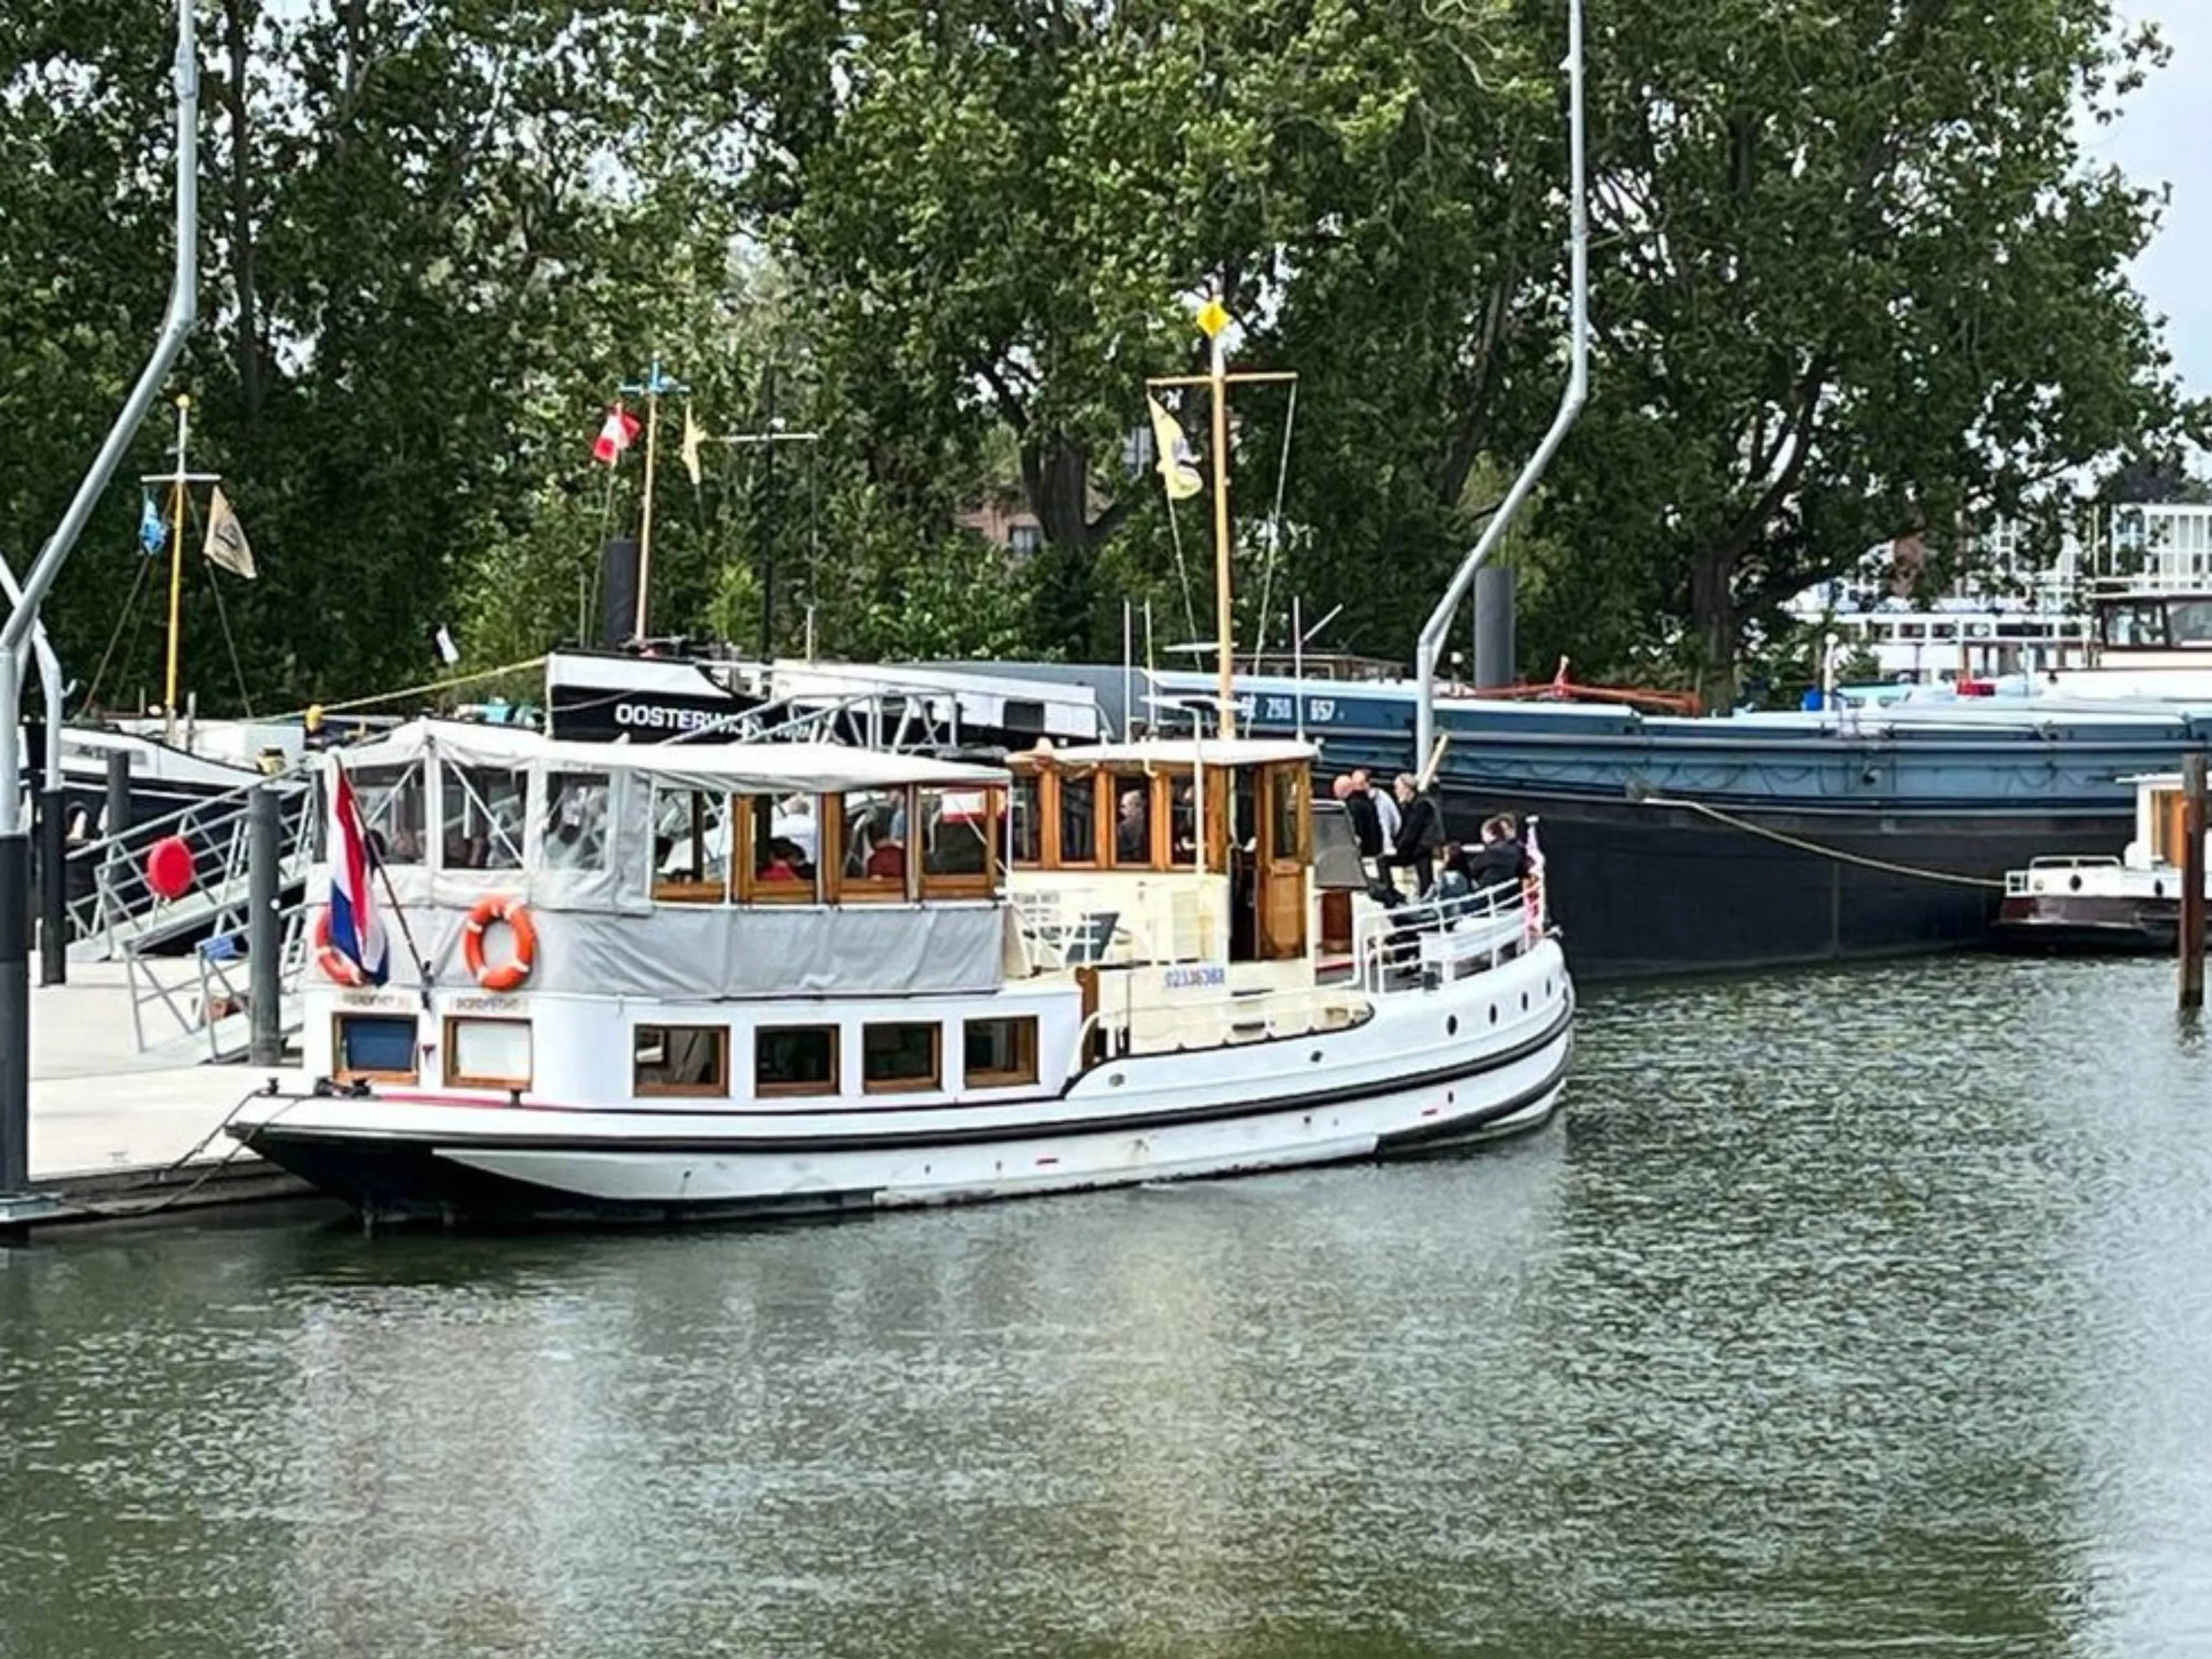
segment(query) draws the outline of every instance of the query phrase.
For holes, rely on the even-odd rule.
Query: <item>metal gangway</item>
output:
[[[251,1045],[249,965],[243,930],[213,933],[184,955],[158,955],[126,945],[121,957],[131,1001],[134,1041],[142,1055],[159,1051],[179,1064],[234,1061],[246,1058]],[[306,930],[307,909],[303,899],[295,899],[279,912],[278,1030],[288,1041],[300,1030],[304,1018],[299,988],[308,953]]]
[[[271,787],[279,792],[279,894],[305,881],[313,851],[313,794],[303,770],[294,769],[267,781],[216,796],[68,850],[65,864],[67,890],[76,896],[67,906],[72,962],[116,961],[128,953],[143,956],[197,933],[210,936],[243,935],[248,903],[249,802],[256,790]],[[155,886],[152,868],[155,847],[174,839],[187,848],[192,875],[187,890],[173,898]]]

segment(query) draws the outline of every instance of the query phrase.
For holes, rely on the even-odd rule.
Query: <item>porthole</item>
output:
[[[2082,884],[2081,875],[2075,874],[2069,878],[2069,887],[2070,891],[2080,892]]]
[[[1456,1015],[1448,1016],[1447,1024],[1447,1036],[1455,1036],[1459,1027],[1459,1024]]]
[[[1489,1023],[1494,1026],[1498,1021],[1498,1009],[1497,1005],[1493,1004],[1489,1006]]]
[[[1520,1001],[1522,1012],[1527,1012],[1529,1006],[1529,994],[1525,991],[1521,994]]]

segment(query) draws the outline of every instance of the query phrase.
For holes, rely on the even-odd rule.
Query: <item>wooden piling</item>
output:
[[[2207,757],[2202,752],[2185,756],[2181,884],[2178,945],[2179,961],[2178,1007],[2185,1010],[2201,1009],[2203,999],[2206,900],[2205,851],[2207,780]]]

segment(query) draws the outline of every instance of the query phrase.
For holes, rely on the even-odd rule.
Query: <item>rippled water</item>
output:
[[[2212,1052],[2170,1009],[2169,968],[1961,960],[1881,970],[1594,995],[1565,1125],[1504,1150],[1455,1158],[781,1230],[492,1242],[360,1237],[337,1225],[231,1226],[0,1256],[0,1654],[9,1659],[277,1656],[1417,1655],[2184,1654],[2212,1645]]]

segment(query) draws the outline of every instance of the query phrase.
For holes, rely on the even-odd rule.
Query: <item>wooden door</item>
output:
[[[1302,957],[1307,951],[1307,869],[1309,862],[1309,772],[1304,762],[1271,763],[1261,768],[1257,794],[1258,820],[1256,916],[1258,954],[1263,960]]]

